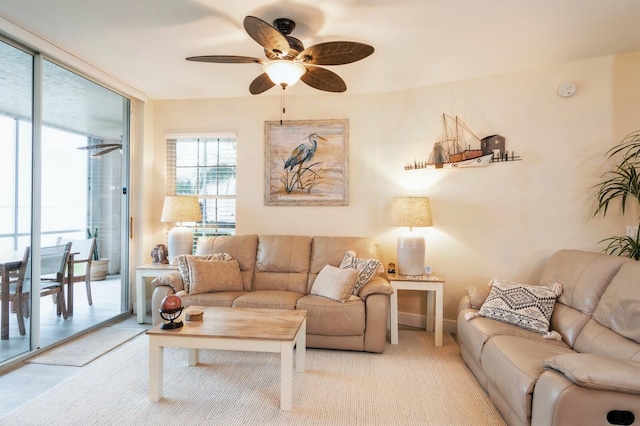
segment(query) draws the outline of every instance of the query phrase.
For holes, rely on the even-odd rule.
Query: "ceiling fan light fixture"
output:
[[[265,63],[263,66],[264,71],[272,82],[285,88],[293,85],[299,81],[301,77],[305,74],[307,70],[302,64],[288,60],[276,60]]]

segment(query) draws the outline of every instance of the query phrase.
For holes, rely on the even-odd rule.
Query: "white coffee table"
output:
[[[184,327],[173,330],[162,330],[159,325],[145,332],[149,337],[149,401],[158,401],[162,398],[163,388],[163,373],[164,347],[175,347],[188,348],[188,364],[195,367],[199,361],[199,349],[209,349],[281,353],[281,375],[280,408],[285,411],[290,411],[292,407],[293,349],[296,348],[295,366],[296,372],[305,372],[306,326],[306,311],[265,309],[197,307],[203,311],[203,322],[184,321]]]

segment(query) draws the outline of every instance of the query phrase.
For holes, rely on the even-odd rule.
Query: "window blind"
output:
[[[210,137],[202,138],[196,137],[167,139],[167,181],[166,195],[196,195],[199,199],[203,219],[201,223],[187,224],[182,226],[191,226],[194,230],[194,245],[199,236],[210,235],[235,235],[236,221],[236,138],[225,133],[224,137]]]

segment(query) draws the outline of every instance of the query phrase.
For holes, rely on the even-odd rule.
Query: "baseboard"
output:
[[[398,312],[398,323],[402,325],[425,329],[426,327],[426,316],[413,313]],[[443,332],[449,332],[447,333],[457,334],[457,321],[453,320],[445,319],[443,321]]]

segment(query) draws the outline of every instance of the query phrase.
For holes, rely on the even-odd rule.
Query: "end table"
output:
[[[444,281],[432,275],[411,275],[387,274],[390,283],[394,290],[393,294],[390,297],[390,320],[391,344],[398,344],[398,290],[408,290],[427,291],[427,297],[426,328],[429,332],[434,329],[433,301],[433,297],[435,293],[435,346],[442,346],[443,330],[443,289]]]
[[[169,264],[146,264],[136,267],[136,305],[138,323],[142,324],[145,323],[147,310],[146,307],[146,286],[145,277],[156,277],[178,271],[178,266]]]

